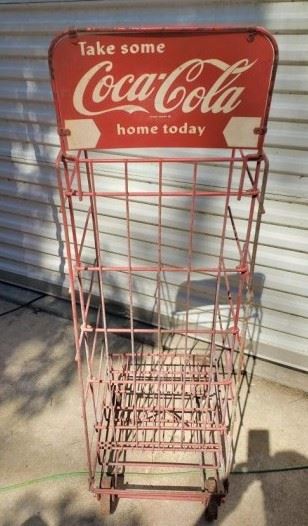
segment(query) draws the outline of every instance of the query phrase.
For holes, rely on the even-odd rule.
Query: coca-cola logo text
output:
[[[163,72],[153,72],[136,75],[132,73],[126,74],[119,78],[114,75],[114,66],[112,60],[104,60],[93,66],[81,77],[76,86],[73,96],[73,103],[76,111],[85,116],[93,116],[115,111],[123,111],[129,113],[139,112],[167,114],[179,109],[186,115],[198,109],[202,114],[211,113],[215,114],[222,113],[227,114],[236,109],[241,103],[241,96],[245,87],[235,83],[242,74],[252,68],[257,61],[249,62],[248,58],[243,58],[231,64],[215,58],[207,59],[193,58],[179,65],[169,73]],[[207,71],[209,67],[216,68],[220,74],[211,85],[207,85]],[[200,79],[200,85],[195,85]]]

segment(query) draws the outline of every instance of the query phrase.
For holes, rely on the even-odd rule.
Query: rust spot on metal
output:
[[[69,136],[71,135],[71,131],[69,129],[65,128],[58,128],[58,132],[59,136]]]
[[[74,45],[77,45],[78,41],[78,33],[76,29],[74,28],[70,28],[68,32],[68,35],[71,41]]]
[[[267,127],[257,127],[253,129],[254,133],[254,134],[259,135],[265,135],[267,132]]]
[[[256,38],[256,34],[257,34],[255,30],[254,29],[249,31],[247,37],[247,41],[251,43],[254,42],[255,38]]]

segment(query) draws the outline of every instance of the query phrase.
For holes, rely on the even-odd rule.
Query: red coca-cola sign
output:
[[[205,147],[222,148],[235,147],[258,148],[262,146],[268,114],[271,90],[277,57],[275,42],[265,30],[257,28],[223,29],[183,29],[112,30],[83,30],[71,31],[57,37],[51,45],[49,61],[58,120],[58,127],[63,149],[95,148],[99,149],[141,147]]]

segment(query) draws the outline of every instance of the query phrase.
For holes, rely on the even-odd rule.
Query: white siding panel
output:
[[[276,92],[285,93],[289,94],[294,93],[301,94],[308,93],[308,66],[302,66],[300,67],[296,64],[288,65],[284,65],[280,64],[277,73],[275,86]]]
[[[26,2],[22,0],[10,3],[0,0],[0,207],[1,242],[0,273],[3,278],[7,272],[61,286],[68,286],[64,273],[63,238],[53,162],[59,149],[48,74],[47,52],[50,41],[56,33],[69,27],[161,24],[210,24],[263,25],[275,33],[279,47],[280,61],[270,117],[266,151],[271,159],[264,222],[261,230],[257,272],[265,279],[261,298],[262,324],[259,344],[282,350],[264,357],[304,368],[308,360],[307,305],[308,261],[307,253],[308,231],[308,2],[283,2],[271,1],[253,2],[161,1],[129,0],[96,2]],[[155,229],[147,227],[145,237],[144,226],[155,220],[156,208],[143,205],[138,208],[138,218],[134,225],[134,248],[136,257],[142,260],[149,258],[155,249]],[[173,207],[164,210],[165,218],[174,228],[166,229],[164,240],[166,256],[175,263],[183,257],[182,245],[187,224],[186,214]],[[116,261],[124,254],[122,213],[116,202],[113,208],[109,202],[106,210],[111,222],[103,228],[109,261]],[[206,245],[200,238],[200,260],[206,256],[210,262],[216,252],[220,227],[218,213],[213,208],[197,217],[201,228],[203,221],[208,220]],[[138,290],[138,306],[151,310],[152,284],[137,276],[134,282]],[[122,276],[117,283],[118,297],[125,302],[127,287]],[[79,230],[86,216],[82,203],[76,218]],[[110,171],[107,181],[115,187],[119,184],[118,173]],[[241,227],[242,210],[240,204],[235,213]],[[177,285],[173,282],[170,289],[175,299]],[[85,246],[89,257],[93,255],[93,246]],[[218,184],[214,170],[211,184]],[[134,185],[142,185],[137,173]],[[180,175],[172,183],[182,184]],[[284,359],[283,349],[288,351],[288,360]],[[114,297],[114,287],[110,286],[110,296]]]
[[[270,117],[271,120],[278,120],[282,122],[287,121],[292,121],[296,122],[301,121],[308,121],[308,115],[307,110],[308,96],[305,94],[296,94],[274,93],[273,100],[271,108]]]
[[[126,0],[119,2],[65,2],[60,3],[44,2],[27,5],[26,8],[22,5],[18,8],[11,6],[2,18],[3,30],[7,32],[16,32],[16,23],[22,24],[22,31],[29,32],[37,31],[41,33],[47,31],[54,32],[61,28],[72,27],[72,22],[76,27],[105,25],[103,26],[150,24],[187,23],[212,24],[225,23],[239,25],[263,24],[273,31],[299,32],[307,28],[308,22],[308,6],[306,1],[298,2],[228,2],[224,1],[217,3],[192,0],[191,2],[183,1],[168,2],[156,1],[151,2]]]

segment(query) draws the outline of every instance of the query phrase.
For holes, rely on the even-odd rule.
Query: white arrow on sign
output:
[[[74,149],[95,148],[97,144],[101,134],[93,119],[74,119],[70,120],[65,120],[65,128],[70,131],[70,135],[67,135],[68,149]]]
[[[261,124],[261,117],[231,117],[225,128],[223,132],[227,145],[231,147],[247,147],[256,148],[258,144],[259,136],[258,134],[254,133],[255,128],[259,128]]]

